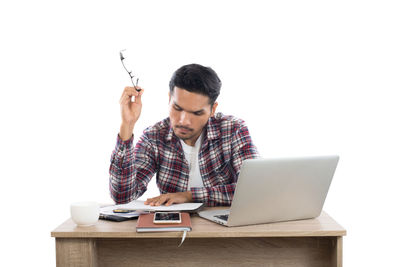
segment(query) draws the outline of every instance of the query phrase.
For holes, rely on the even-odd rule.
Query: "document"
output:
[[[103,207],[99,210],[101,214],[110,215],[116,215],[122,217],[130,218],[137,217],[141,214],[150,212],[161,211],[179,211],[194,212],[201,208],[205,204],[201,203],[191,203],[173,204],[169,206],[162,205],[160,206],[156,206],[144,205],[144,201],[138,200],[133,201],[126,204],[121,204]],[[113,212],[114,209],[128,209],[133,211],[129,213],[117,213],[119,214]]]

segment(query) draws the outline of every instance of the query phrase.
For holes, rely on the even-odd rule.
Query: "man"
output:
[[[137,199],[147,190],[147,186],[153,175],[157,174],[157,185],[162,195],[148,199],[144,203],[154,206],[188,202],[203,202],[206,206],[231,205],[239,172],[243,160],[258,157],[258,152],[252,141],[247,128],[243,121],[234,117],[215,113],[218,104],[216,100],[220,92],[221,82],[213,69],[196,64],[189,64],[181,67],[174,73],[170,81],[169,104],[169,117],[146,129],[133,150],[133,133],[134,127],[140,116],[142,105],[141,97],[145,91],[139,87],[125,87],[120,102],[122,121],[115,149],[112,154],[110,169],[110,192],[113,199],[116,203],[125,203]]]

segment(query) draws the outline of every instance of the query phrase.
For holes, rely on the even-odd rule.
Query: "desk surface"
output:
[[[226,227],[201,218],[196,214],[192,214],[191,218],[192,224],[192,231],[188,233],[188,237],[197,238],[256,237],[277,237],[332,236],[342,236],[346,235],[346,230],[341,226],[326,213],[322,212],[320,216],[314,219],[303,220],[273,223],[247,226],[233,227]],[[94,226],[84,227],[79,227],[70,219],[69,219],[51,232],[51,237],[62,238],[180,238],[182,234],[179,232],[138,233],[136,233],[136,219],[122,222],[115,222],[100,220]],[[216,208],[207,208],[211,210]]]

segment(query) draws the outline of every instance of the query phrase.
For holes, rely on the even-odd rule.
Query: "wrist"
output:
[[[134,124],[128,124],[122,123],[120,127],[120,130],[119,135],[122,140],[125,141],[131,138],[133,133],[134,128]]]
[[[188,202],[193,202],[192,193],[191,191],[187,191],[186,194],[187,194],[187,198]]]

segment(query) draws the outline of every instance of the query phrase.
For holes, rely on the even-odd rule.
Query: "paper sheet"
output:
[[[169,206],[165,206],[163,205],[159,206],[155,206],[145,205],[143,200],[136,200],[129,203],[109,206],[103,207],[100,210],[101,213],[107,215],[117,215],[123,217],[130,217],[128,218],[136,217],[143,213],[146,213],[150,211],[192,211],[197,209],[203,205],[203,203],[191,203],[173,204]],[[113,213],[113,209],[128,209],[135,210],[135,212],[127,213]]]

